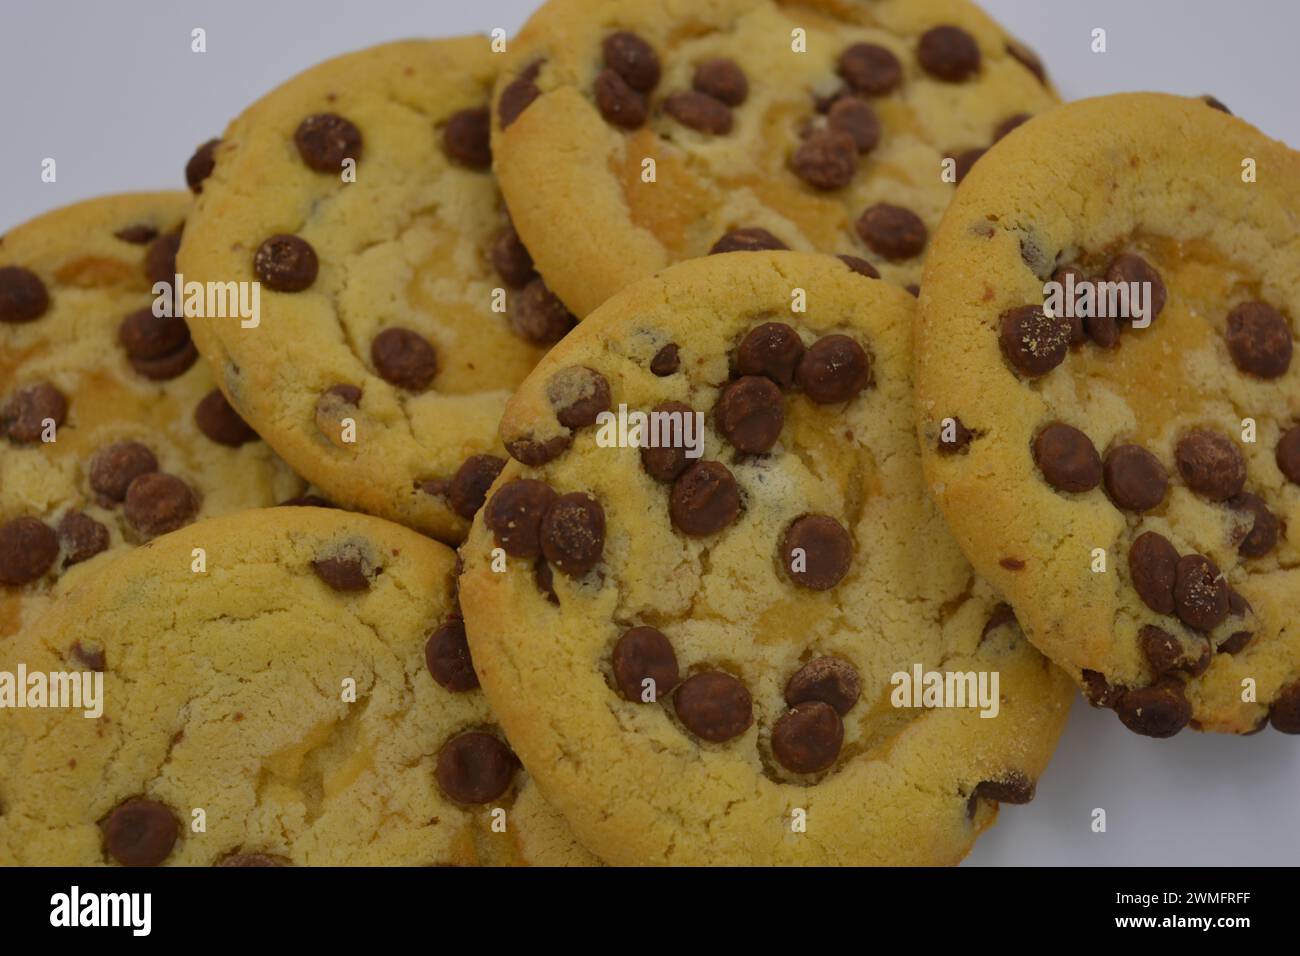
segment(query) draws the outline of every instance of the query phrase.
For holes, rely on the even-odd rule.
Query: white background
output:
[[[243,107],[301,69],[332,55],[391,39],[517,29],[535,3],[531,0],[43,0],[0,0],[0,231],[50,208],[108,192],[183,186],[182,168],[196,145],[216,135]],[[1004,808],[1000,823],[980,840],[969,864],[1246,864],[1300,864],[1300,739],[1270,731],[1241,740],[1186,731],[1170,741],[1154,741],[1131,734],[1108,712],[1096,712],[1079,701],[1058,752],[1030,806]],[[1292,0],[985,0],[983,6],[1010,30],[1039,51],[1066,99],[1149,88],[1190,95],[1211,92],[1270,135],[1300,147],[1300,63],[1296,58],[1300,4]],[[44,156],[58,160],[58,183],[44,185],[38,176]],[[1090,52],[1091,30],[1106,28],[1109,48],[1104,56]],[[190,30],[206,28],[208,52],[190,53]],[[1091,833],[1091,811],[1106,809],[1108,832]]]

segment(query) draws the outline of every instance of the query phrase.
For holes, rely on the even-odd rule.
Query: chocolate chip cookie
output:
[[[147,541],[199,518],[278,503],[301,494],[305,486],[221,397],[181,318],[155,314],[154,282],[174,282],[176,245],[190,202],[182,192],[112,196],[69,206],[11,230],[0,242],[0,545],[0,644],[38,617],[50,600],[113,552]]]
[[[1242,735],[1271,725],[1287,734],[1300,732],[1300,370],[1292,355],[1300,309],[1300,156],[1202,100],[1134,93],[1085,101],[1056,109],[1007,136],[971,173],[935,237],[922,288],[917,377],[919,429],[930,488],[971,562],[1007,596],[1032,641],[1076,678],[1094,704],[1113,708],[1124,725],[1139,734],[1167,738],[1187,726]]]
[[[20,637],[0,647],[3,671],[90,677],[101,686],[97,715],[80,708],[0,709],[0,865],[404,865],[595,861],[578,847],[524,776],[479,692],[454,597],[454,553],[408,529],[368,516],[315,508],[275,508],[199,522],[133,551],[91,576]],[[531,792],[522,821],[514,812],[516,794]],[[536,824],[540,831],[520,839],[513,831]]]
[[[829,256],[762,251],[696,259],[626,289],[580,324],[521,385],[502,419],[502,439],[516,457],[497,478],[462,550],[461,603],[477,674],[517,752],[585,845],[615,864],[955,863],[995,817],[997,803],[1027,802],[1062,729],[1073,694],[1069,681],[1027,644],[989,586],[975,576],[925,495],[912,425],[910,370],[912,297]],[[939,673],[1000,682],[995,717],[968,706],[930,707],[903,690],[912,677]]]
[[[336,502],[408,525],[449,542],[459,541],[505,458],[494,433],[508,394],[574,320],[542,283],[504,211],[490,168],[488,104],[498,62],[485,38],[389,44],[338,58],[312,68],[265,97],[234,121],[215,148],[179,257],[186,279],[207,283],[260,283],[260,322],[223,314],[190,318],[198,347],[213,365],[227,400],[292,464]]]
[[[721,251],[788,248],[851,255],[860,270],[909,287],[920,281],[922,255],[958,180],[997,136],[1057,101],[1038,58],[967,0],[888,0],[853,4],[827,0],[705,0],[667,5],[652,0],[549,0],[511,43],[511,64],[497,84],[492,130],[497,175],[517,229],[559,298],[582,317],[624,286],[679,260]]]

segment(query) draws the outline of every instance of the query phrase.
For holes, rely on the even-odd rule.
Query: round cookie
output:
[[[581,318],[626,285],[677,261],[715,251],[786,248],[850,255],[858,268],[910,288],[920,281],[923,250],[959,179],[984,149],[1008,128],[1057,101],[1037,58],[967,0],[891,0],[849,4],[833,0],[699,0],[667,4],[653,0],[549,0],[511,43],[511,65],[497,83],[492,130],[497,175],[516,226],[555,293]]]
[[[165,193],[110,196],[62,208],[9,231],[0,243],[0,533],[0,644],[37,617],[50,600],[111,553],[203,517],[276,504],[302,494],[305,485],[227,405],[193,346],[184,319],[154,316],[153,282],[173,282],[175,247],[190,203],[185,193]]]
[[[988,585],[976,578],[925,496],[912,426],[910,371],[911,297],[830,257],[773,252],[696,259],[628,288],[586,319],[521,385],[502,420],[503,439],[554,455],[532,468],[512,461],[494,485],[462,551],[461,602],[478,675],[515,749],[583,843],[614,864],[951,864],[961,859],[997,814],[993,801],[1026,802],[1052,751],[1074,696],[1068,680],[1025,642]],[[998,715],[985,719],[976,709],[895,707],[891,698],[914,669],[999,677]],[[677,436],[650,420],[658,447],[632,447],[599,412],[696,412],[703,418],[679,417]]]
[[[1140,734],[1166,738],[1185,726],[1244,735],[1271,721],[1278,730],[1300,733],[1300,364],[1291,358],[1300,308],[1299,155],[1203,101],[1155,94],[1128,94],[1084,101],[1054,110],[1017,131],[990,153],[963,186],[936,236],[923,283],[917,365],[919,431],[930,488],[970,561],[1006,595],[1033,642],[1077,679],[1095,704],[1113,707],[1124,724]],[[1120,289],[1141,295],[1126,307]]]
[[[263,98],[233,122],[192,184],[200,190],[179,259],[187,281],[260,283],[260,323],[225,316],[191,317],[196,339],[230,402],[291,464],[336,502],[394,520],[451,543],[460,540],[503,458],[493,436],[506,399],[549,345],[565,333],[573,320],[541,283],[507,218],[490,169],[487,109],[499,59],[491,53],[488,38],[393,43],[340,57],[305,72]]]
[[[534,790],[498,731],[474,679],[454,598],[455,556],[448,548],[399,526],[368,516],[315,508],[258,510],[198,523],[124,555],[68,595],[35,626],[0,651],[5,670],[102,680],[99,715],[86,718],[83,708],[5,710],[0,715],[0,863],[8,865],[416,865],[508,862],[592,861],[533,792],[523,823],[514,814],[515,795]],[[535,823],[541,830],[525,848],[513,831]]]

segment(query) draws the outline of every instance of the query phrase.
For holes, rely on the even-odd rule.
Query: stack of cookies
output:
[[[1038,58],[967,0],[708,0],[548,0],[507,44],[478,37],[393,43],[326,61],[268,94],[197,151],[184,172],[190,192],[105,197],[49,214],[4,235],[0,259],[0,863],[12,865],[944,865],[960,861],[1003,806],[1032,800],[1079,690],[1137,733],[1300,731],[1300,372],[1291,361],[1300,297],[1300,157],[1207,99],[1136,93],[1061,105]]]

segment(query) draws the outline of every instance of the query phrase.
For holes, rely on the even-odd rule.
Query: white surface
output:
[[[219,134],[229,118],[278,83],[323,58],[393,38],[516,29],[535,4],[530,0],[208,0],[0,0],[0,229],[6,229],[50,208],[108,192],[183,186],[182,167],[197,144]],[[1077,703],[1064,739],[1032,805],[1004,809],[1001,823],[982,839],[968,862],[976,864],[1052,864],[1255,865],[1300,863],[1300,739],[1272,732],[1240,740],[1185,731],[1172,741],[1154,741],[1131,734],[1111,715]],[[1043,56],[1063,95],[1070,99],[1125,90],[1159,90],[1192,95],[1211,92],[1272,136],[1300,146],[1295,39],[1300,33],[1300,3],[1282,0],[985,0],[985,8]],[[44,185],[38,176],[44,156],[58,160],[58,183]],[[190,53],[190,30],[207,29],[208,53]],[[1091,31],[1106,29],[1109,53],[1091,53]],[[1091,833],[1092,810],[1107,810],[1107,833]]]

